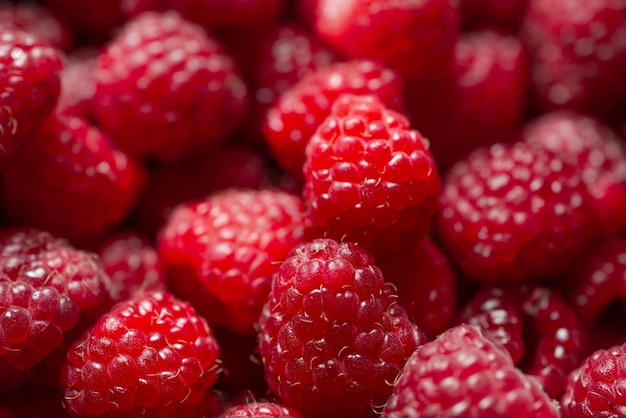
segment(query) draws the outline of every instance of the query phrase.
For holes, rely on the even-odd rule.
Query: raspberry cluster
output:
[[[0,417],[23,418],[371,418],[448,417],[557,418],[626,417],[626,6],[625,0],[14,0],[0,3]]]

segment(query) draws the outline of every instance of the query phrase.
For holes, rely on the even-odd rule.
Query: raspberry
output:
[[[429,237],[425,237],[415,247],[405,254],[378,258],[377,262],[383,273],[386,280],[392,283],[397,289],[399,303],[407,312],[412,321],[416,323],[425,333],[428,337],[433,338],[448,328],[457,308],[457,295],[455,274],[450,265],[446,256]]]
[[[429,78],[446,69],[451,64],[454,44],[458,33],[459,16],[456,8],[451,0],[425,0],[416,2],[412,0],[344,0],[339,3],[335,0],[318,0],[315,9],[313,26],[317,35],[343,55],[350,58],[367,58],[382,62],[405,75],[418,78]]]
[[[504,2],[497,0],[460,0],[460,11],[463,23],[466,28],[495,28],[514,33],[517,32],[528,7],[529,0],[511,0]]]
[[[147,234],[154,235],[166,222],[171,213],[176,206],[185,202],[204,198],[220,190],[231,188],[245,188],[256,189],[261,187],[266,180],[267,174],[265,164],[261,156],[255,151],[248,147],[235,144],[223,144],[212,151],[180,163],[156,166],[152,171],[147,185],[143,191],[135,208],[133,219],[136,226]]]
[[[619,346],[615,346],[607,350],[598,350],[586,359],[579,368],[570,374],[567,386],[566,392],[561,401],[561,410],[563,418],[608,417],[621,417],[626,416],[626,402],[624,396],[624,387],[626,380],[626,344]]]
[[[481,31],[466,34],[460,38],[455,47],[455,69],[451,102],[447,103],[444,99],[440,99],[442,106],[437,108],[438,114],[433,119],[431,114],[422,112],[422,107],[432,105],[430,101],[421,94],[423,89],[412,92],[407,90],[406,94],[414,96],[407,103],[417,102],[417,108],[411,111],[413,125],[430,139],[432,153],[440,170],[444,173],[456,162],[478,147],[514,139],[514,135],[520,126],[524,112],[529,72],[529,62],[521,42],[515,36],[503,35],[490,31]],[[436,93],[446,95],[445,90]]]
[[[511,356],[513,361],[526,373],[535,377],[549,395],[553,398],[558,398],[563,392],[567,376],[583,359],[586,352],[586,334],[573,310],[554,292],[545,287],[524,285],[515,287],[487,287],[478,292],[463,310],[457,322],[470,324],[481,328],[484,336],[505,348]]]
[[[4,208],[14,222],[28,224],[46,229],[57,235],[77,241],[81,241],[103,235],[107,230],[123,220],[132,207],[143,184],[145,175],[143,168],[131,160],[123,153],[113,146],[108,137],[82,119],[70,115],[54,114],[48,119],[40,132],[8,163],[2,178]]]
[[[444,184],[436,222],[438,235],[453,261],[470,277],[483,282],[523,282],[556,277],[581,254],[594,236],[597,226],[587,202],[587,189],[576,166],[567,163],[551,151],[522,142],[508,144],[498,144],[478,150],[452,168]]]
[[[266,402],[254,402],[249,404],[235,407],[221,415],[220,418],[299,418],[302,416],[297,411],[287,406]]]
[[[217,380],[219,349],[209,324],[187,303],[180,301],[165,292],[150,292],[136,299],[119,304],[109,313],[105,315],[72,346],[67,355],[67,363],[62,372],[65,406],[72,416],[83,417],[136,417],[145,416],[164,417],[183,416],[192,418],[204,416],[202,408],[206,396],[210,393],[209,389]]]
[[[54,47],[63,50],[69,50],[73,42],[73,35],[67,24],[56,15],[49,10],[33,3],[4,3],[0,5],[0,27],[9,29],[12,28],[27,32],[45,41]]]
[[[122,24],[123,19],[120,7],[121,0],[110,0],[94,2],[84,2],[84,0],[42,0],[50,9],[58,13],[64,20],[68,22],[77,34],[82,37],[93,38],[97,40],[106,39],[114,28]]]
[[[533,60],[533,79],[538,100],[543,109],[565,108],[602,114],[610,114],[620,105],[626,104],[626,85],[622,82],[626,69],[626,4],[609,0],[558,0],[552,1],[530,0],[528,12],[524,21],[523,34]]]
[[[305,178],[304,198],[311,212],[310,218],[328,237],[357,242],[377,254],[400,252],[417,243],[428,231],[440,188],[440,180],[426,142],[417,131],[409,128],[409,123],[405,117],[387,108],[374,96],[343,95],[334,103],[331,114],[320,126],[306,148],[307,158],[304,168]]]
[[[136,297],[144,292],[150,291],[165,290],[165,278],[162,264],[155,250],[147,239],[141,235],[133,232],[119,232],[109,237],[101,246],[98,251],[99,263],[110,278],[110,292],[112,296],[113,302],[119,302]]]
[[[95,310],[104,306],[109,301],[106,287],[107,277],[91,256],[74,248],[46,232],[32,229],[10,229],[0,232],[0,312],[0,365],[22,370],[31,368],[63,342],[64,334],[76,327],[80,316],[89,310]]]
[[[121,31],[98,56],[95,69],[96,87],[94,102],[94,114],[102,126],[122,148],[135,155],[173,162],[223,141],[240,123],[245,111],[247,100],[246,86],[237,74],[232,61],[222,50],[221,46],[207,35],[202,28],[186,21],[173,12],[163,13],[147,12],[127,23]]]
[[[405,312],[396,302],[397,297],[390,285],[385,285],[381,271],[374,264],[372,255],[356,243],[342,243],[329,239],[318,239],[295,248],[281,265],[273,280],[271,293],[260,320],[259,351],[264,363],[266,379],[271,389],[283,402],[309,417],[360,417],[387,399],[391,392],[390,382],[394,381],[409,356],[425,339],[420,330],[408,320]]]
[[[623,140],[606,126],[593,118],[566,111],[557,111],[544,115],[527,126],[523,134],[525,141],[542,146],[558,153],[560,157],[578,165],[583,178],[589,189],[592,203],[602,224],[604,232],[610,236],[626,229],[626,219],[623,215],[626,211],[626,147]]]
[[[97,51],[90,49],[85,49],[71,55],[66,59],[65,66],[60,74],[61,80],[61,89],[58,104],[59,111],[71,114],[88,119],[92,117],[91,110],[92,103],[96,87],[93,73],[95,66],[95,59]]]
[[[626,281],[626,239],[619,237],[610,237],[601,242],[580,260],[572,270],[573,280],[569,282],[565,291],[568,301],[585,323],[590,324],[595,324],[603,312],[610,308],[612,303],[626,299],[625,285]]]
[[[245,28],[252,26],[263,26],[274,23],[281,14],[285,0],[240,0],[236,1],[208,0],[122,0],[122,7],[126,15],[133,16],[145,11],[154,10],[162,11],[169,10],[175,10],[185,18],[195,22],[208,28],[236,27]]]
[[[33,35],[10,28],[3,28],[0,32],[0,90],[0,147],[0,161],[5,159],[5,155],[20,147],[22,142],[39,127],[55,106],[58,99],[60,88],[59,73],[62,67],[62,60],[57,50]]]
[[[246,333],[251,333],[269,293],[272,276],[289,251],[303,240],[304,222],[304,207],[300,198],[284,192],[267,190],[261,191],[231,189],[198,201],[179,206],[173,213],[160,235],[158,248],[160,256],[165,264],[169,283],[176,292],[187,299],[215,325]]]
[[[356,60],[343,63],[337,63],[309,74],[282,94],[268,112],[263,129],[265,137],[279,165],[292,174],[301,177],[305,156],[305,149],[311,137],[320,124],[329,116],[334,101],[343,93],[376,95],[388,108],[400,111],[403,109],[402,100],[402,80],[397,73],[373,61]]]
[[[508,354],[484,337],[478,329],[468,325],[462,325],[450,329],[442,334],[437,339],[418,348],[408,361],[396,384],[384,412],[386,418],[396,418],[409,416],[434,417],[452,416],[457,417],[534,417],[538,418],[559,417],[558,411],[535,380],[526,376],[515,368]]]

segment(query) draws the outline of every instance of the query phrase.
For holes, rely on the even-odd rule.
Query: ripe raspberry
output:
[[[93,72],[95,68],[95,58],[98,51],[91,49],[85,49],[70,55],[65,62],[65,66],[61,72],[60,76],[61,80],[61,89],[57,108],[62,112],[89,119],[92,118],[91,108],[96,88]]]
[[[46,122],[42,129],[7,165],[2,177],[4,209],[14,222],[28,224],[46,229],[59,236],[79,241],[100,236],[113,226],[121,222],[132,207],[143,184],[145,175],[143,169],[116,148],[105,135],[82,119],[70,115],[54,114]]]
[[[10,153],[20,146],[23,141],[39,127],[55,106],[59,95],[60,87],[59,73],[62,67],[62,60],[57,50],[33,35],[13,29],[3,28],[0,33],[0,93],[0,128],[0,161],[5,159],[6,154]]]
[[[626,400],[624,396],[626,377],[626,344],[619,346],[615,346],[607,350],[598,350],[585,360],[580,367],[569,376],[566,392],[561,401],[561,410],[563,418],[610,417],[626,417]]]
[[[517,32],[528,7],[529,0],[510,0],[505,2],[497,0],[460,0],[460,11],[463,24],[466,28],[495,28],[507,31],[513,33]]]
[[[268,402],[254,402],[249,404],[237,406],[227,411],[219,417],[221,418],[302,418],[299,412],[287,406]]]
[[[305,156],[305,149],[311,137],[320,124],[329,116],[333,103],[343,93],[360,94],[374,94],[388,107],[398,111],[403,110],[402,97],[402,80],[397,73],[373,61],[357,60],[343,63],[336,63],[326,68],[313,72],[283,93],[268,112],[263,129],[265,137],[279,165],[291,174],[301,177]]]
[[[293,407],[307,417],[360,417],[385,402],[391,391],[390,382],[394,381],[409,356],[426,339],[420,330],[408,320],[406,313],[397,303],[397,297],[390,285],[385,285],[381,271],[374,264],[372,255],[356,243],[341,243],[328,239],[318,239],[295,248],[281,265],[272,282],[272,290],[260,320],[259,351],[265,366],[265,375],[270,388],[284,403]]]
[[[437,339],[419,347],[409,360],[395,385],[393,393],[386,406],[383,416],[390,418],[417,416],[424,418],[450,416],[462,418],[478,417],[539,418],[557,418],[559,414],[556,407],[533,378],[529,378],[515,368],[508,354],[483,336],[478,329],[468,325],[462,325],[450,329],[442,334]]]
[[[452,269],[446,256],[429,237],[425,237],[415,247],[405,254],[378,258],[377,262],[386,280],[392,283],[397,289],[399,304],[407,311],[409,318],[419,326],[429,338],[433,338],[448,328],[457,308],[457,295],[455,274]]]
[[[133,232],[119,232],[109,237],[98,250],[99,264],[108,275],[110,279],[110,292],[115,303],[134,298],[145,292],[151,291],[164,290],[166,286],[164,273],[162,264],[155,250],[146,237]]]
[[[40,0],[52,10],[59,14],[65,21],[69,23],[74,31],[81,37],[86,38],[95,38],[95,40],[107,39],[113,29],[122,24],[123,20],[120,6],[121,0],[111,0],[92,2],[86,2],[83,0]]]
[[[526,53],[519,39],[510,35],[503,35],[490,31],[481,31],[466,34],[460,38],[455,47],[455,70],[452,103],[446,103],[444,99],[439,99],[442,105],[434,119],[429,112],[422,112],[422,107],[432,105],[430,100],[422,94],[422,89],[405,93],[416,97],[407,100],[407,104],[417,102],[417,108],[411,111],[413,125],[430,139],[432,153],[440,170],[444,173],[455,163],[478,147],[514,139],[525,111],[525,98],[528,90],[529,64]],[[436,94],[447,94],[444,90]]]
[[[62,342],[65,334],[77,325],[80,316],[89,310],[96,310],[108,303],[108,294],[105,286],[108,279],[90,255],[77,250],[46,232],[32,229],[8,229],[0,233],[0,318],[0,364],[21,370],[31,368]]]
[[[29,33],[48,43],[54,47],[63,50],[69,50],[73,42],[73,35],[67,24],[51,11],[34,3],[4,3],[0,5],[0,27],[10,31],[10,28],[21,30]]]
[[[610,237],[600,243],[580,260],[572,270],[573,280],[568,282],[565,292],[569,303],[576,311],[584,322],[591,325],[595,324],[603,312],[615,302],[626,300],[626,239],[621,237]]]
[[[564,161],[551,151],[522,142],[508,144],[498,144],[478,150],[452,168],[443,187],[436,224],[439,237],[455,263],[470,277],[483,282],[523,282],[556,277],[580,255],[594,235],[597,226],[587,202],[587,189],[576,166]]]
[[[224,144],[211,151],[180,163],[156,166],[151,173],[149,180],[135,208],[133,219],[136,227],[153,237],[166,222],[174,208],[178,205],[190,201],[204,198],[220,190],[231,188],[243,188],[258,189],[265,183],[267,175],[267,170],[263,158],[255,151],[248,147],[235,144]]]
[[[126,15],[133,17],[143,12],[153,10],[162,11],[173,10],[181,14],[184,18],[188,19],[208,28],[236,27],[245,28],[252,26],[263,26],[274,23],[281,16],[284,0],[243,0],[234,1],[212,0],[122,0],[122,8]]]
[[[533,80],[540,105],[546,109],[565,108],[602,114],[614,112],[618,105],[626,103],[626,85],[623,81],[623,76],[626,72],[626,3],[609,0],[530,0],[529,7],[523,26],[524,36],[533,60]]]
[[[67,355],[67,363],[62,372],[65,406],[72,416],[83,417],[124,417],[133,418],[142,416],[199,418],[203,416],[203,402],[217,378],[219,349],[209,324],[187,303],[177,300],[166,292],[145,293],[140,298],[119,304],[73,344]]]
[[[421,1],[405,0],[343,0],[339,3],[335,0],[318,0],[315,9],[313,26],[317,35],[343,55],[349,58],[367,58],[382,62],[405,75],[417,78],[431,78],[451,66],[454,45],[458,32],[458,24],[459,18],[457,9],[450,0],[425,0]]]
[[[514,363],[527,374],[534,376],[548,394],[553,398],[558,398],[563,392],[567,376],[583,359],[586,352],[586,333],[574,311],[554,292],[545,287],[524,285],[515,287],[485,287],[477,294],[462,311],[457,323],[467,323],[481,328],[484,336],[505,348],[511,356]]]
[[[96,118],[122,148],[135,155],[167,161],[176,161],[223,141],[238,125],[245,111],[247,96],[246,86],[237,74],[231,59],[223,53],[220,45],[206,35],[202,28],[186,21],[174,12],[163,13],[147,12],[128,22],[124,28],[99,55],[95,68],[96,88],[94,111]]]
[[[343,95],[334,103],[331,114],[320,126],[306,148],[307,158],[304,168],[305,179],[304,198],[311,212],[310,217],[315,226],[321,228],[326,236],[359,243],[377,254],[400,252],[416,244],[428,231],[440,188],[440,180],[427,143],[416,130],[410,130],[408,120],[398,113],[388,109],[374,96]]]
[[[271,279],[278,266],[292,248],[302,241],[304,228],[304,208],[300,197],[283,192],[267,190],[262,191],[231,189],[199,201],[181,205],[175,210],[161,233],[158,246],[159,254],[165,265],[169,283],[176,292],[187,299],[215,325],[246,333],[251,333],[270,291]]]
[[[523,134],[524,141],[542,146],[558,153],[560,157],[578,165],[584,181],[588,186],[593,205],[606,235],[613,235],[626,229],[626,175],[626,146],[621,138],[602,123],[592,118],[566,111],[558,111],[544,115],[527,126]]]

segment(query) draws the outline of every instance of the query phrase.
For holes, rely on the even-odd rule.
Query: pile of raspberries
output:
[[[0,418],[625,418],[626,404],[626,0],[0,0]]]

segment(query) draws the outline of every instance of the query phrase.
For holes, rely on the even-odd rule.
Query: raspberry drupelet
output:
[[[375,266],[372,255],[356,243],[342,243],[329,239],[318,239],[296,247],[281,265],[272,282],[272,290],[260,320],[259,351],[265,366],[265,376],[270,388],[285,404],[293,407],[307,417],[358,417],[370,415],[373,409],[383,404],[392,391],[392,385],[409,355],[426,340],[421,331],[409,321],[405,311],[397,304],[397,297],[392,287],[385,284],[381,271]]]
[[[296,410],[287,406],[268,402],[253,402],[248,404],[235,407],[227,411],[218,418],[301,418],[300,413]]]
[[[410,129],[408,120],[400,114],[387,108],[374,96],[343,95],[334,103],[331,114],[319,127],[306,148],[304,199],[310,209],[310,218],[320,234],[327,237],[357,242],[376,254],[398,253],[406,250],[417,243],[429,229],[440,188],[440,179],[427,142],[418,131]]]
[[[305,225],[304,206],[300,197],[285,192],[270,190],[229,189],[200,200],[184,204],[175,209],[160,235],[158,245],[159,255],[165,265],[168,282],[176,293],[187,299],[216,326],[227,328],[244,333],[252,333],[270,289],[272,276],[293,247],[303,241]]]
[[[101,52],[97,59],[95,68],[96,90],[94,98],[94,113],[97,120],[119,146],[133,155],[171,162],[180,160],[223,141],[241,122],[247,107],[247,88],[235,69],[232,59],[223,52],[221,45],[198,26],[186,21],[174,12],[146,12],[129,21],[118,34]]]
[[[73,417],[95,417],[138,418],[143,416],[200,418],[204,416],[206,404],[212,396],[211,387],[216,381],[219,370],[219,349],[209,324],[187,303],[178,300],[166,292],[149,292],[136,299],[118,304],[75,342],[69,350],[61,378],[66,409]]]
[[[19,3],[11,3],[8,2],[0,4],[0,28],[6,30],[10,28],[18,29],[31,34],[48,43],[52,46],[61,50],[69,50],[73,42],[73,34],[67,24],[57,15],[48,9],[31,2]]]

